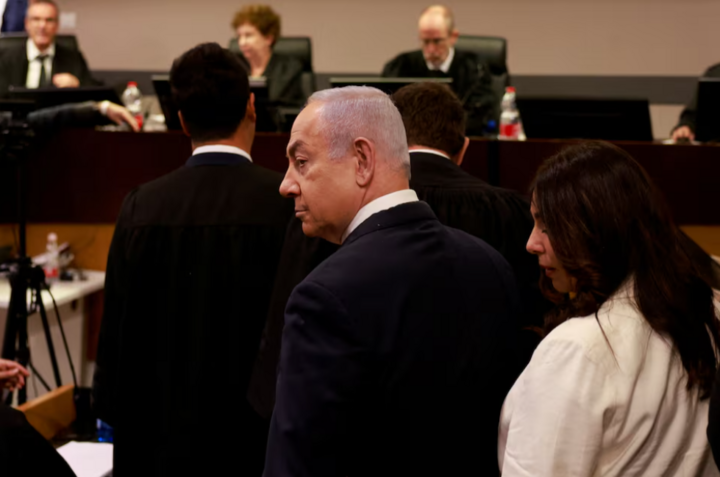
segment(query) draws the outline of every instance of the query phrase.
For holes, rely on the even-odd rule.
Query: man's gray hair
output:
[[[339,159],[346,156],[351,148],[355,139],[363,137],[371,141],[375,146],[381,159],[386,160],[388,164],[399,170],[404,170],[409,178],[410,174],[410,161],[405,129],[400,113],[387,94],[375,88],[362,86],[350,86],[341,88],[334,88],[316,92],[308,100],[308,104],[321,103],[318,111],[321,119],[319,128],[329,145],[328,155],[330,159]]]

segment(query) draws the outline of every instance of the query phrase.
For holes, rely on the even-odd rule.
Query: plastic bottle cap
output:
[[[136,87],[138,86],[137,82],[133,81],[131,81],[127,83],[127,87]]]
[[[515,87],[511,86],[507,86],[509,87],[506,87],[506,92],[511,93],[515,93],[516,91]]]

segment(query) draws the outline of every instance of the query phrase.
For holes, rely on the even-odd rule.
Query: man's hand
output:
[[[687,126],[681,126],[674,130],[672,134],[672,138],[676,143],[680,139],[686,138],[691,141],[694,141],[695,136],[692,130]]]
[[[54,74],[52,80],[54,85],[59,88],[75,88],[80,86],[79,80],[71,74],[67,73]]]
[[[6,388],[12,391],[24,387],[25,383],[25,378],[29,376],[28,370],[16,362],[3,359],[0,359],[0,388]]]
[[[108,118],[119,125],[126,123],[131,127],[134,132],[139,132],[140,130],[137,120],[133,116],[125,107],[106,101],[105,101],[100,104],[100,111]]]

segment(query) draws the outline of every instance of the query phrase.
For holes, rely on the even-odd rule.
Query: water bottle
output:
[[[112,427],[103,421],[97,418],[97,437],[99,442],[107,442],[112,443],[114,438],[114,431]]]
[[[514,87],[508,86],[501,102],[502,112],[500,118],[500,124],[499,139],[506,140],[525,140],[525,136],[519,112],[516,105],[516,92]]]
[[[136,82],[128,82],[127,87],[122,95],[122,100],[124,105],[135,118],[140,128],[142,129],[143,122],[142,101],[142,95]]]
[[[51,281],[58,279],[59,275],[59,256],[57,239],[57,235],[53,233],[48,234],[46,250],[47,260],[43,268],[45,274],[46,280]]]

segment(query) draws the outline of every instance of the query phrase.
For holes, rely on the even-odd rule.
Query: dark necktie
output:
[[[47,80],[45,66],[45,59],[48,58],[48,55],[39,55],[37,58],[38,61],[40,61],[40,77],[38,85],[39,89],[40,88],[47,86]]]

